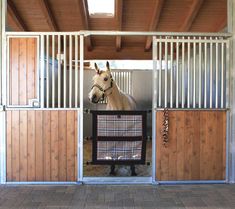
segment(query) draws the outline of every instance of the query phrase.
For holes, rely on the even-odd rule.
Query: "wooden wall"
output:
[[[10,38],[9,43],[9,105],[28,105],[28,100],[33,99],[37,97],[37,69],[37,38]]]
[[[12,111],[7,111],[7,181],[76,181],[77,177],[77,135],[78,137],[77,128],[77,111],[55,110],[46,111],[36,110],[37,111],[29,110],[26,111],[22,110],[16,110]]]
[[[225,180],[226,155],[226,111],[169,111],[169,141],[167,147],[163,146],[162,132],[163,116],[163,111],[158,111],[156,115],[156,133],[157,137],[156,140],[156,153],[157,151],[156,160],[156,176],[157,180]]]

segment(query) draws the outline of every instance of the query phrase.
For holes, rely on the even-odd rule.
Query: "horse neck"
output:
[[[122,108],[122,103],[121,94],[118,87],[114,81],[112,89],[112,93],[107,96],[107,107],[113,109],[122,109],[123,107]]]

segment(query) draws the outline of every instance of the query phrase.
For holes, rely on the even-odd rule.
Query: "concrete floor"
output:
[[[106,185],[82,185],[60,186],[18,186],[9,185],[5,186],[0,186],[0,209],[45,209],[107,209],[111,208],[120,209],[145,209],[168,208],[176,209],[181,208],[193,208],[197,209],[208,208],[235,208],[235,185],[199,185],[155,186],[133,185],[126,186]]]

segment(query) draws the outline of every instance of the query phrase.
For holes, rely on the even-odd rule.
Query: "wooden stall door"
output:
[[[77,111],[55,110],[15,110],[11,111],[7,111],[7,181],[77,181],[77,137],[78,136],[77,129]]]
[[[29,99],[36,99],[38,95],[37,94],[38,89],[37,84],[38,77],[37,76],[37,61],[38,63],[37,56],[37,38],[25,38],[9,38],[9,54],[8,61],[9,59],[8,68],[8,94],[9,102],[8,100],[9,105],[18,106],[24,106],[29,105]]]
[[[169,141],[165,147],[163,144],[162,134],[163,126],[163,111],[158,111],[156,115],[156,131],[157,135],[156,142],[156,179],[160,181],[195,180],[225,180],[226,160],[226,111],[169,111]]]

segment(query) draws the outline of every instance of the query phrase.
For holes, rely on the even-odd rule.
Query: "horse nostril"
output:
[[[92,102],[94,102],[96,98],[96,95],[94,94],[91,99]]]

